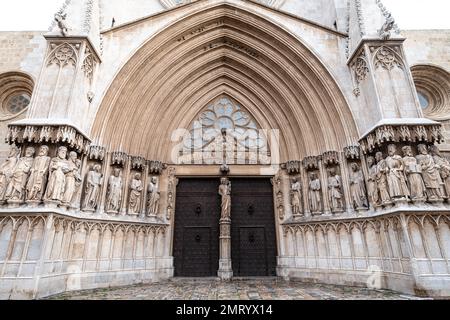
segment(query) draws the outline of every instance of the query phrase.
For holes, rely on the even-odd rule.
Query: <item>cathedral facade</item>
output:
[[[5,139],[0,146],[0,298],[32,299],[67,291],[163,281],[175,277],[218,277],[225,281],[237,277],[274,276],[305,281],[388,289],[413,294],[442,297],[450,295],[450,53],[450,30],[402,31],[380,0],[130,0],[66,0],[46,32],[0,32],[0,132]]]

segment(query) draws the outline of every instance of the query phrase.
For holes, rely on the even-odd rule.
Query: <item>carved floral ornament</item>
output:
[[[389,125],[381,126],[377,128],[360,141],[361,149],[365,155],[366,154],[374,152],[377,147],[380,147],[385,144],[400,142],[412,142],[443,143],[444,138],[441,125]]]
[[[369,72],[369,70],[368,66],[364,52],[361,52],[361,53],[356,59],[352,65],[352,68],[355,74],[355,78],[358,83],[359,83],[365,80]]]
[[[10,125],[8,128],[8,133],[6,139],[6,143],[20,145],[24,143],[67,143],[72,148],[81,153],[88,154],[90,147],[90,141],[81,134],[73,127],[63,125],[57,126],[27,125]]]
[[[69,43],[65,42],[60,44],[56,43],[50,43],[50,47],[51,51],[49,55],[47,60],[49,65],[55,64],[62,68],[70,64],[76,66],[78,59],[78,52],[82,43]]]
[[[395,67],[403,68],[403,64],[400,52],[399,54],[400,49],[398,46],[392,47],[382,46],[378,48],[374,47],[369,48],[373,54],[374,58],[374,63],[375,69],[378,69],[380,66],[386,70],[391,71]]]

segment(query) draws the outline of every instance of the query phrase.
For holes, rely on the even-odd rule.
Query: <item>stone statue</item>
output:
[[[374,157],[371,156],[367,158],[368,169],[369,173],[368,182],[368,189],[369,201],[375,206],[379,205],[379,196],[377,182],[377,165]]]
[[[152,177],[149,183],[147,193],[147,215],[157,215],[159,211],[159,207],[160,193],[158,190],[158,186],[157,184],[158,182],[156,177]]]
[[[142,196],[143,186],[140,173],[136,173],[133,178],[130,185],[129,204],[129,214],[132,215],[138,215],[140,211],[141,201]]]
[[[49,168],[51,159],[48,155],[49,147],[45,145],[40,147],[38,156],[34,160],[33,165],[30,172],[30,176],[27,185],[27,192],[26,199],[29,201],[34,201],[39,202],[42,200],[45,190],[45,186],[47,181],[48,173]]]
[[[297,178],[293,178],[292,180],[290,196],[291,196],[291,200],[292,214],[296,216],[303,215],[303,210],[301,198],[302,187],[300,182],[299,182]]]
[[[375,156],[376,162],[377,160],[376,175],[376,183],[378,191],[378,192],[381,202],[382,205],[387,205],[392,203],[391,200],[388,190],[387,173],[389,169],[388,168],[385,160],[384,160],[382,152],[377,152]]]
[[[50,163],[50,174],[46,192],[44,198],[45,201],[50,201],[61,202],[63,199],[65,187],[65,174],[69,172],[69,163],[66,159],[67,155],[67,147],[59,147],[57,153],[57,157],[53,158]]]
[[[108,188],[106,200],[106,211],[113,213],[119,212],[122,198],[122,182],[121,171],[119,168],[115,168],[114,173],[109,179],[108,184]]]
[[[439,168],[440,173],[442,181],[443,181],[445,193],[447,198],[449,198],[450,196],[450,163],[447,159],[442,156],[438,147],[434,145],[430,147],[430,152],[433,157],[433,159],[436,164]]]
[[[330,168],[329,170],[328,185],[330,205],[333,212],[339,212],[343,211],[343,195],[341,190],[342,186],[342,181],[341,177],[337,174],[336,169],[337,168]]]
[[[85,193],[84,203],[83,206],[83,210],[90,211],[95,211],[97,207],[100,193],[101,186],[103,183],[103,176],[101,172],[101,168],[102,168],[100,164],[95,164],[92,169],[88,172],[86,180]]]
[[[34,147],[28,147],[25,151],[25,156],[19,159],[14,169],[6,191],[5,197],[8,201],[19,202],[23,202],[25,199],[26,185],[33,163],[35,151]]]
[[[396,145],[390,144],[388,147],[388,156],[385,161],[387,168],[387,180],[388,184],[389,192],[391,199],[400,199],[409,198],[410,194],[406,181],[403,162],[402,157],[396,154]]]
[[[352,200],[353,205],[355,209],[360,210],[369,208],[366,192],[365,182],[363,173],[360,167],[357,163],[351,163],[350,182],[350,188]]]
[[[60,30],[63,36],[66,37],[69,35],[69,28],[67,25],[66,20],[67,14],[63,14],[57,13],[54,17],[58,27]]]
[[[417,146],[419,154],[416,157],[416,159],[421,168],[423,180],[426,188],[426,192],[429,200],[434,201],[438,201],[442,199],[442,195],[441,188],[443,184],[439,171],[439,168],[436,164],[432,156],[428,154],[427,145],[421,144]]]
[[[222,178],[221,180],[221,184],[219,187],[219,196],[220,194],[222,198],[221,205],[221,219],[226,220],[231,218],[231,182],[226,178]]]
[[[405,168],[405,172],[408,182],[410,190],[411,199],[414,201],[422,201],[426,200],[425,197],[426,189],[423,181],[422,174],[421,166],[418,165],[416,158],[413,157],[412,150],[410,146],[404,146],[402,149],[404,155],[403,162]]]
[[[76,177],[75,182],[75,190],[71,203],[71,208],[80,209],[81,203],[81,199],[82,185],[83,181],[82,180],[81,171],[82,161],[78,158],[75,162],[77,167],[77,171],[75,177]]]
[[[20,153],[20,149],[16,146],[12,146],[9,153],[7,160],[0,166],[0,201],[4,201],[6,191],[15,167],[18,161]]]
[[[316,173],[315,174],[314,172],[310,174],[309,193],[309,199],[311,212],[314,216],[321,213],[321,194],[320,196],[321,190],[321,183]]]
[[[66,206],[70,206],[75,195],[77,190],[77,182],[81,182],[81,177],[79,173],[79,168],[77,164],[77,153],[73,151],[69,153],[68,167],[68,171],[65,176],[65,185],[62,203]]]

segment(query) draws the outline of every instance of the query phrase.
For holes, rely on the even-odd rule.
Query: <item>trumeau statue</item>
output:
[[[379,203],[379,196],[377,182],[377,165],[374,157],[370,156],[367,159],[368,169],[369,173],[368,182],[368,189],[369,201],[376,207]]]
[[[158,190],[158,184],[157,186],[158,181],[156,177],[152,177],[149,183],[147,193],[147,215],[158,215],[159,209],[160,193]]]
[[[404,155],[403,160],[404,167],[405,169],[405,173],[407,178],[410,191],[411,199],[414,201],[422,201],[426,200],[425,195],[426,189],[423,181],[422,174],[421,166],[418,165],[417,160],[413,156],[412,150],[410,146],[404,146],[402,149]]]
[[[221,205],[221,219],[226,220],[230,219],[231,217],[231,182],[226,178],[222,178],[221,180],[221,184],[219,187],[219,196],[220,194],[222,198]]]
[[[369,207],[366,194],[366,190],[364,176],[362,171],[360,167],[357,163],[351,163],[350,182],[350,187],[353,207],[358,210],[365,209]]]
[[[120,206],[122,198],[122,183],[121,170],[115,167],[114,173],[109,179],[108,184],[108,188],[106,200],[106,211],[113,213],[116,213],[120,210]]]
[[[329,170],[328,185],[330,204],[332,211],[337,212],[342,211],[343,209],[343,197],[341,189],[342,187],[342,180],[340,176],[336,173],[336,169],[334,168],[330,168]]]
[[[303,215],[303,211],[301,197],[302,186],[301,185],[297,178],[293,178],[292,181],[291,186],[291,190],[290,197],[291,195],[291,200],[292,214],[296,216]]]
[[[20,152],[20,149],[15,146],[12,146],[9,153],[7,160],[0,166],[0,201],[4,201],[5,193],[9,183],[15,167],[18,161]]]
[[[447,159],[442,156],[437,146],[431,146],[430,148],[430,152],[433,157],[433,159],[436,164],[439,168],[440,174],[444,184],[444,188],[445,192],[447,198],[450,197],[450,163]]]
[[[20,201],[20,202],[25,200],[26,186],[27,180],[32,167],[34,158],[35,150],[33,147],[28,147],[25,151],[25,156],[19,159],[15,167],[7,188],[6,192],[5,197],[8,201]]]
[[[27,190],[26,200],[31,201],[36,201],[38,202],[42,200],[45,190],[48,174],[51,159],[48,155],[49,147],[45,145],[40,147],[38,156],[34,160],[33,165],[30,172],[30,176],[27,185]]]
[[[65,174],[70,172],[69,163],[66,159],[67,153],[67,147],[59,147],[57,152],[57,156],[51,160],[50,167],[50,174],[47,189],[43,200],[50,201],[54,201],[58,202],[62,201],[64,195],[65,185]]]
[[[310,174],[309,193],[309,199],[311,212],[314,216],[321,213],[321,184],[319,179],[316,173],[315,174],[314,172]]]
[[[428,200],[435,201],[441,200],[442,196],[441,187],[443,183],[440,175],[438,167],[435,162],[432,156],[428,154],[427,145],[421,144],[417,146],[419,154],[416,157],[417,161],[421,168],[422,172],[422,176],[425,184]]]
[[[102,168],[100,164],[95,164],[92,169],[88,172],[86,180],[85,193],[84,203],[83,206],[83,210],[90,211],[95,211],[97,207],[100,193],[100,190],[103,183],[103,176],[101,173],[101,168]]]
[[[140,173],[136,173],[133,178],[130,185],[129,206],[129,214],[132,215],[138,215],[140,211],[141,201],[142,196],[143,186]]]
[[[404,171],[404,167],[403,162],[401,156],[396,154],[396,145],[392,144],[388,146],[388,156],[385,161],[387,168],[387,179],[389,191],[391,199],[408,198],[410,195],[406,181]]]
[[[390,195],[388,191],[387,173],[389,169],[388,169],[386,161],[383,159],[383,155],[382,152],[377,152],[375,156],[377,162],[376,173],[376,183],[379,195],[381,202],[382,205],[391,204],[391,200]]]
[[[71,205],[73,198],[76,193],[77,189],[77,182],[82,181],[79,172],[79,168],[77,164],[77,152],[70,152],[69,156],[68,165],[68,171],[65,176],[65,185],[63,199],[63,204],[67,206]]]

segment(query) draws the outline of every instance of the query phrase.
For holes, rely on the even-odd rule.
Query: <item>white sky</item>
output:
[[[391,11],[398,24],[401,29],[450,29],[450,0],[383,0],[384,5]],[[61,6],[64,0],[0,0],[0,30],[16,31],[33,30],[47,30],[52,21],[53,15]]]

